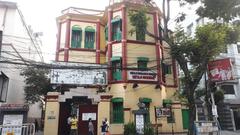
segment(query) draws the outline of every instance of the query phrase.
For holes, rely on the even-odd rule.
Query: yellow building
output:
[[[63,11],[63,15],[57,18],[58,30],[58,39],[57,46],[56,61],[85,63],[104,64],[108,64],[108,82],[104,93],[97,93],[99,87],[78,87],[62,94],[58,93],[48,93],[47,100],[45,118],[45,126],[44,135],[66,135],[69,131],[67,124],[67,119],[75,107],[79,121],[78,132],[85,134],[88,132],[88,125],[87,118],[92,117],[96,135],[100,135],[100,126],[103,119],[107,118],[110,123],[110,131],[112,135],[120,135],[124,133],[123,125],[135,121],[135,113],[138,109],[139,98],[145,105],[145,109],[148,112],[145,117],[145,122],[150,122],[159,132],[170,133],[174,130],[174,132],[186,132],[188,125],[188,118],[187,120],[188,111],[185,106],[179,102],[174,100],[174,94],[178,88],[177,73],[177,69],[175,60],[171,59],[170,53],[170,49],[167,44],[147,35],[144,31],[140,30],[133,34],[129,32],[133,27],[130,22],[129,12],[139,10],[143,5],[143,0],[124,1],[113,3],[103,11],[75,8],[69,8]],[[160,28],[161,18],[161,13],[158,7],[147,7],[148,24],[146,29],[158,38],[161,34]],[[171,104],[171,108],[174,120],[167,115],[162,114],[159,116],[156,110],[162,110],[161,113],[169,113],[168,109],[163,109],[166,104]]]

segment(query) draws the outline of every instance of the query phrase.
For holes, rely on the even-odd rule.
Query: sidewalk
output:
[[[221,135],[240,135],[240,131],[221,131]]]

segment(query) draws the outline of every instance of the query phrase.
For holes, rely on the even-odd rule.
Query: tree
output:
[[[21,75],[24,76],[25,80],[24,92],[25,96],[25,101],[30,104],[33,104],[40,101],[42,104],[44,101],[44,96],[50,91],[54,91],[50,83],[50,80],[48,76],[49,72],[49,70],[45,69],[41,69],[33,67],[27,67],[22,70]]]
[[[234,27],[228,25],[213,23],[215,24],[208,24],[203,26],[196,29],[195,37],[193,38],[187,37],[184,32],[181,28],[177,29],[177,30],[172,37],[169,37],[168,29],[166,25],[163,30],[168,34],[162,34],[164,35],[163,39],[170,45],[172,57],[177,61],[180,67],[184,74],[184,81],[185,91],[187,98],[190,113],[189,118],[190,127],[189,130],[189,134],[192,135],[194,134],[193,127],[196,112],[195,111],[195,104],[194,95],[197,87],[203,75],[207,70],[207,65],[209,61],[214,59],[217,55],[225,49],[227,44],[236,42],[239,36],[238,30]],[[157,37],[153,34],[152,34],[145,30],[148,35],[153,37],[156,39],[161,40],[161,37]],[[138,22],[138,19],[130,19],[131,23]],[[164,14],[163,18],[166,22],[165,24],[167,25],[168,20]],[[145,15],[141,13],[142,21]],[[171,0],[167,0],[168,3]],[[135,14],[140,14],[139,12]],[[135,27],[140,27],[139,25]]]
[[[234,42],[229,40],[229,33],[233,28],[227,25],[219,24],[208,24],[197,28],[195,33],[195,37],[191,38],[186,36],[182,29],[178,29],[173,37],[167,41],[171,48],[171,53],[173,58],[176,59],[184,75],[184,81],[185,91],[187,96],[189,109],[190,113],[189,117],[189,122],[191,126],[189,128],[189,135],[195,134],[193,132],[193,126],[195,118],[195,113],[196,115],[195,109],[194,94],[199,83],[203,75],[207,70],[207,65],[209,61],[214,59],[219,53],[223,51],[227,44]]]
[[[240,16],[240,0],[201,0],[202,1],[200,2],[204,5],[202,6],[200,6],[197,11],[197,14],[202,17],[206,17],[212,19],[216,21],[219,19],[223,19],[223,21],[228,22],[234,18],[238,16]],[[187,2],[193,4],[191,3],[195,3],[199,1],[201,1],[199,0],[184,0]]]

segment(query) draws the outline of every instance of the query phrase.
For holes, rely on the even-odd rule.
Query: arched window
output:
[[[82,29],[79,27],[81,26],[75,25],[71,27],[73,28],[72,29],[71,44],[71,48],[81,48],[82,34]]]
[[[93,27],[89,26],[85,28],[85,43],[84,48],[93,49],[94,48],[95,36],[95,29]]]

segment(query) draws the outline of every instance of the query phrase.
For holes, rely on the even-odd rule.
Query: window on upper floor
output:
[[[111,113],[112,111],[111,116],[111,122],[114,123],[122,123],[124,122],[124,118],[123,103],[123,98],[114,98],[110,101],[112,102],[112,106]]]
[[[111,22],[112,26],[112,40],[115,41],[116,40],[117,41],[121,41],[122,37],[122,19],[120,18],[115,18],[117,19],[113,19]]]
[[[239,54],[240,52],[240,45],[237,45],[237,48]]]
[[[221,85],[220,87],[224,92],[224,94],[230,94],[234,95],[235,93],[234,89],[234,85]]]
[[[122,62],[121,57],[117,56],[111,58],[112,70],[112,74],[113,80],[118,81],[118,80],[122,80],[122,68],[121,70],[122,66]]]
[[[85,28],[85,44],[84,48],[91,49],[95,48],[94,47],[95,37],[95,29],[94,29],[90,26],[89,26]]]
[[[138,59],[137,63],[138,69],[142,70],[147,69],[147,64],[149,60],[149,58],[143,57],[139,57],[136,59]]]
[[[82,29],[79,27],[81,26],[75,25],[72,27],[72,31],[71,35],[72,33],[71,38],[71,48],[81,48],[82,36]]]
[[[108,41],[108,26],[106,24],[105,29],[105,40]]]
[[[172,74],[172,65],[168,64],[162,63],[162,67],[163,73],[164,75],[168,74]]]

